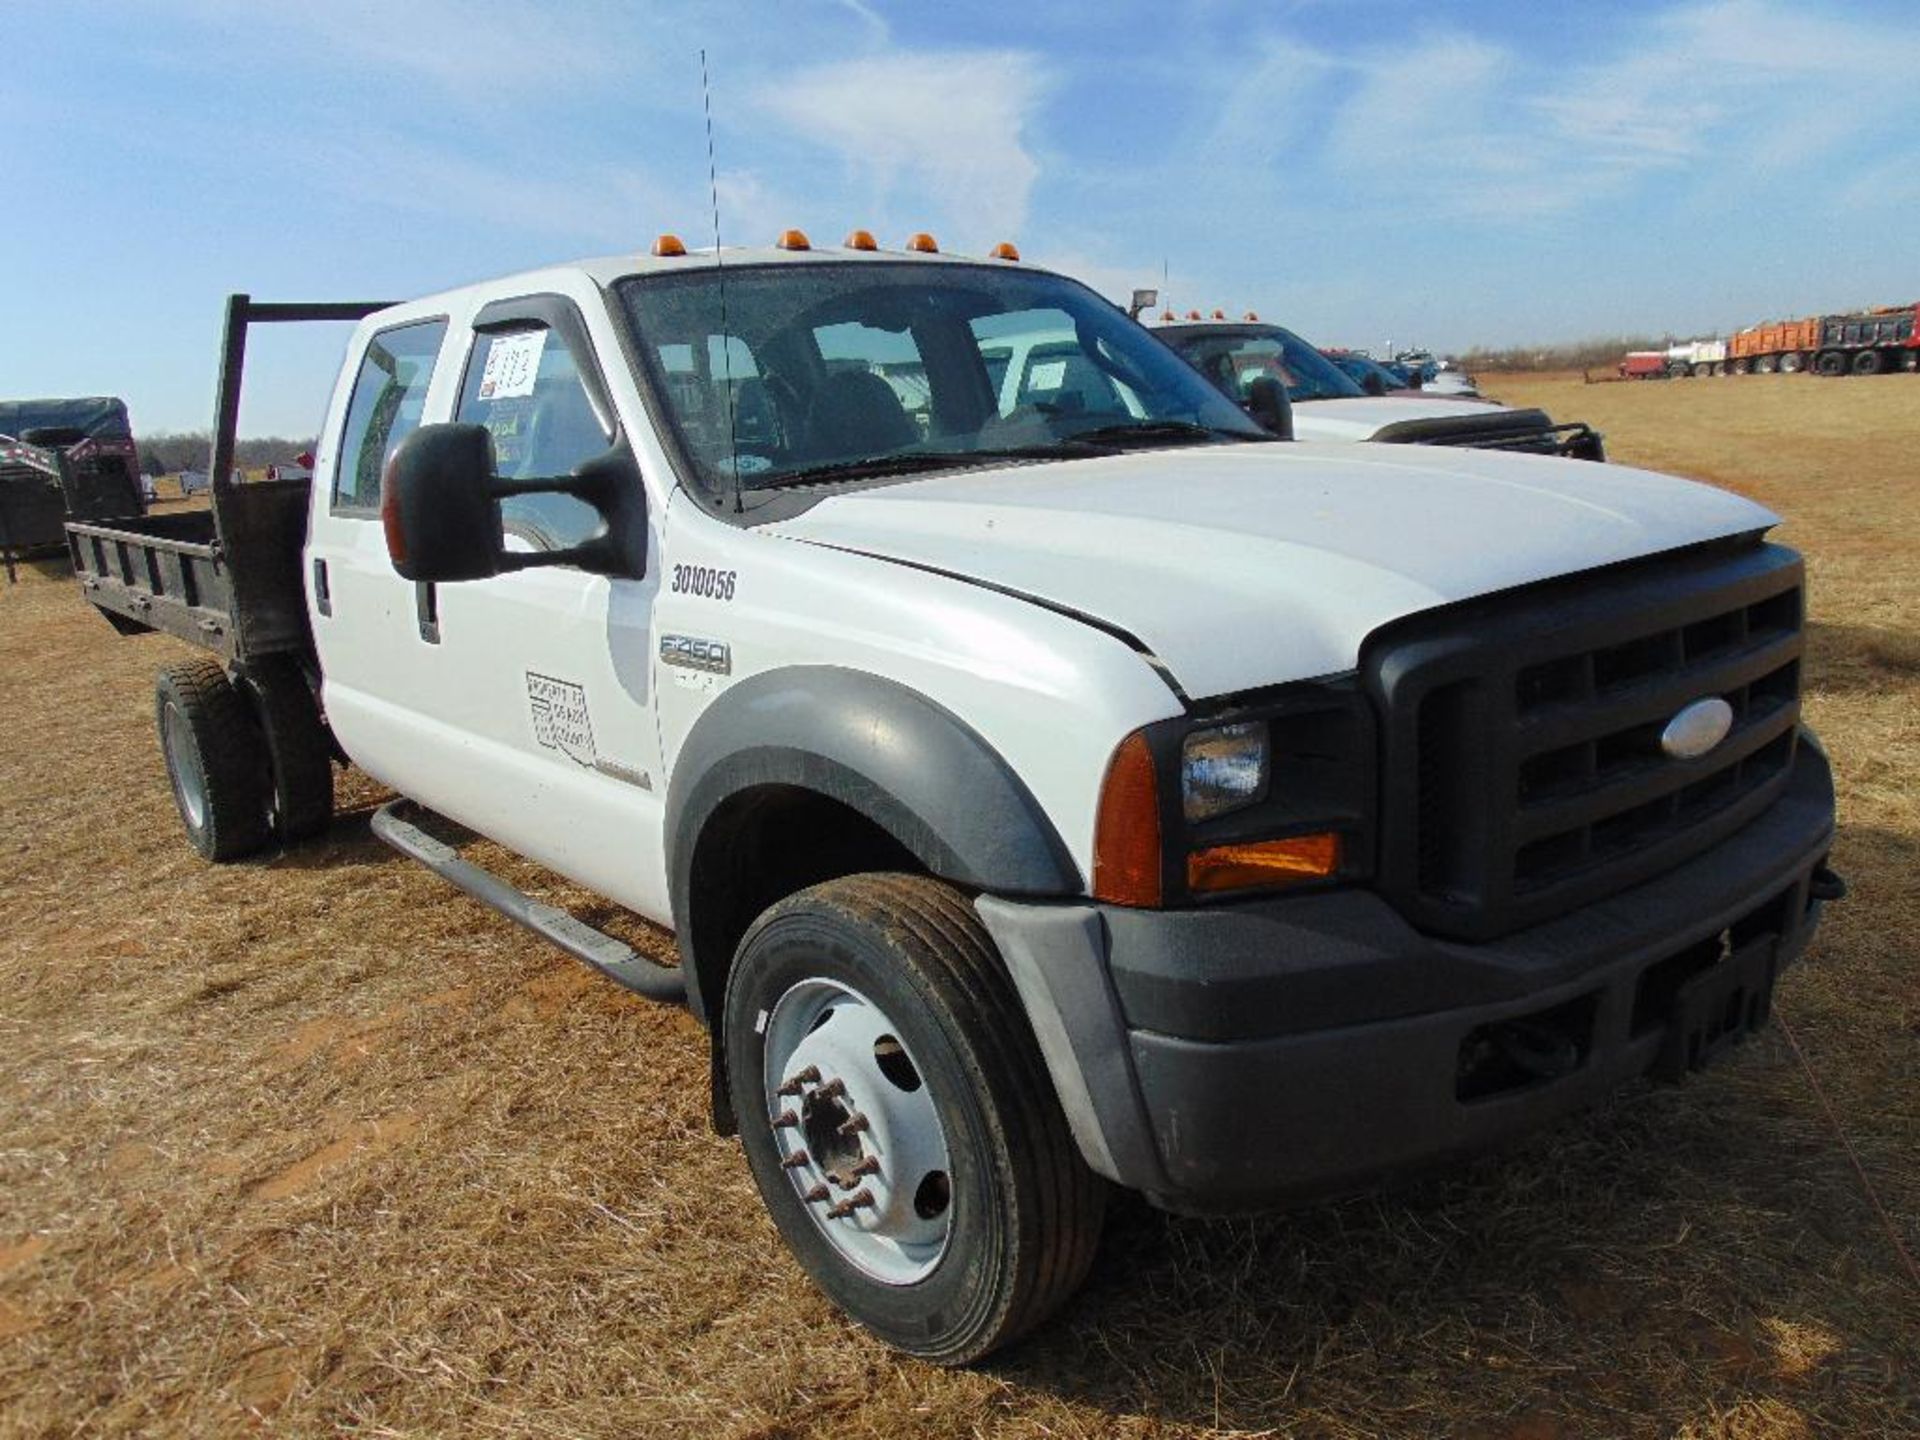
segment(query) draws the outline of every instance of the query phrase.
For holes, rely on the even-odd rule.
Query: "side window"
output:
[[[478,335],[467,367],[456,419],[484,426],[492,434],[497,472],[503,478],[544,478],[570,475],[581,462],[605,452],[613,438],[594,411],[573,354],[562,338],[540,325]],[[501,502],[506,533],[538,549],[568,549],[596,535],[603,524],[595,508],[576,498],[562,495],[513,496]]]
[[[445,321],[435,319],[382,331],[370,340],[354,383],[336,469],[331,510],[377,513],[384,465],[394,448],[419,426],[439,349],[447,328]]]

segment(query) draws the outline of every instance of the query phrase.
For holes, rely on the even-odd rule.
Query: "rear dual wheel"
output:
[[[951,886],[920,876],[876,873],[829,881],[781,901],[758,920],[741,943],[726,993],[724,1032],[729,1088],[750,1167],[768,1211],[801,1265],[840,1308],[894,1347],[943,1364],[968,1364],[1040,1323],[1071,1295],[1090,1265],[1100,1232],[1105,1190],[1077,1152],[1017,995],[970,902]]]
[[[216,660],[196,659],[169,665],[157,675],[156,724],[176,804],[190,843],[207,860],[226,863],[255,853],[273,839],[290,844],[324,830],[332,815],[331,753],[318,709],[297,666],[283,661],[255,665],[236,685]]]

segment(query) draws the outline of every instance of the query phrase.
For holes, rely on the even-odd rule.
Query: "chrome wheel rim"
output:
[[[168,705],[165,729],[176,798],[190,828],[196,830],[204,828],[207,810],[206,781],[188,721],[177,707]]]
[[[933,1271],[945,1253],[951,1232],[953,1191],[947,1138],[923,1071],[901,1040],[898,1028],[877,1003],[841,982],[817,978],[800,982],[786,991],[770,1010],[764,1029],[763,1090],[777,1157],[804,1210],[837,1254],[870,1278],[898,1286],[917,1282]]]

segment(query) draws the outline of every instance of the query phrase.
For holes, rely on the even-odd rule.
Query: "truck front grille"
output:
[[[1362,671],[1387,723],[1380,873],[1385,893],[1416,923],[1437,933],[1481,940],[1548,919],[1628,887],[1695,855],[1761,812],[1785,786],[1798,730],[1803,576],[1798,558],[1780,547],[1752,544],[1687,553],[1538,586],[1424,615],[1386,628],[1369,642]],[[1681,708],[1711,695],[1724,699],[1734,712],[1730,734],[1705,755],[1686,761],[1662,752],[1660,732]]]

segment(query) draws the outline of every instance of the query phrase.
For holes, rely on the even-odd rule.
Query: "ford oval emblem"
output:
[[[1661,732],[1660,747],[1665,754],[1676,759],[1691,760],[1707,754],[1727,736],[1733,724],[1733,711],[1728,702],[1718,697],[1710,697],[1691,703],[1674,715]]]

